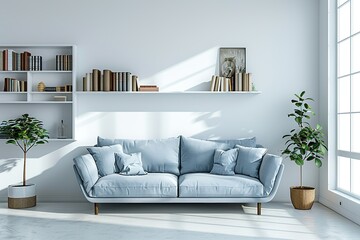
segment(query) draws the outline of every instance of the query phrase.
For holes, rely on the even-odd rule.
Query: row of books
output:
[[[56,55],[56,70],[59,71],[71,71],[72,69],[72,55]]]
[[[97,69],[93,69],[91,73],[86,73],[85,77],[83,77],[83,91],[138,91],[138,77],[135,75],[133,75],[129,72],[114,72],[110,70],[105,70],[101,71]]]
[[[26,51],[22,52],[23,53],[18,53],[11,49],[5,49],[1,52],[0,57],[0,71],[38,71],[42,70],[42,56],[32,56],[30,52]]]
[[[51,87],[46,87],[43,89],[39,90],[40,92],[44,91],[45,92],[72,92],[73,88],[72,89],[72,85],[65,85],[61,86]]]
[[[4,78],[4,89],[2,89],[6,92],[26,92],[27,90],[27,81],[19,80],[12,78]]]
[[[235,73],[234,77],[230,78],[229,78],[213,75],[211,81],[210,91],[252,91],[252,85],[253,87],[252,81],[252,77],[251,73],[239,72],[241,73]]]

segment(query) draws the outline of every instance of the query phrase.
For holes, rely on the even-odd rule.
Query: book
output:
[[[213,75],[211,80],[210,87],[210,91],[215,91],[215,87],[216,77],[217,76]]]
[[[6,49],[4,50],[3,51],[3,69],[4,71],[8,71],[8,50]]]
[[[109,70],[103,70],[103,82],[104,88],[103,86],[103,91],[110,91],[111,85],[111,80],[112,72]]]
[[[130,72],[126,72],[127,86],[127,91],[131,92],[132,90],[132,76]]]
[[[96,69],[93,69],[93,91],[99,91],[99,83],[101,74],[100,70]]]
[[[13,52],[15,52],[11,49],[7,49],[7,69],[8,71],[12,71],[13,69]]]
[[[29,69],[29,58],[31,55],[31,53],[26,51],[24,51],[24,66],[23,70],[28,71]]]
[[[83,91],[91,91],[91,75],[93,74],[89,73],[86,73],[86,75],[83,79]]]
[[[248,88],[247,92],[248,91],[252,91],[252,84],[253,86],[252,79],[252,74],[251,73],[247,73]]]
[[[67,96],[55,96],[53,97],[55,101],[67,101]]]
[[[57,90],[56,87],[45,87],[44,90],[46,92],[55,92]]]
[[[134,75],[132,75],[132,82],[133,80],[132,85],[132,91],[138,91],[139,90],[138,87],[139,89],[138,82],[138,76]]]
[[[140,85],[139,90],[141,92],[157,92],[159,91],[159,87],[158,87],[155,85]]]
[[[247,79],[246,81],[247,77],[247,74],[244,72],[240,73],[242,74],[242,91],[247,91],[246,85]]]
[[[242,83],[243,85],[242,80],[242,73],[236,73],[235,76],[235,87],[234,91],[242,91]]]
[[[0,55],[0,71],[3,71],[4,70],[3,61],[3,52],[1,52]]]

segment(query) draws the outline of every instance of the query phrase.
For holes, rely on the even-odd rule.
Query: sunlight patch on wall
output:
[[[81,115],[79,118],[77,129],[77,136],[79,136],[79,141],[92,143],[96,140],[97,136],[112,138],[151,139],[156,138],[162,138],[175,137],[180,135],[193,136],[200,136],[207,132],[211,132],[211,129],[216,128],[219,123],[221,116],[220,110],[215,112],[115,112],[111,113],[97,112],[93,112]]]
[[[218,53],[218,49],[219,48],[215,47],[208,50],[190,58],[184,61],[159,72],[152,76],[147,78],[141,79],[141,84],[157,84],[160,88],[161,91],[186,91],[209,90],[211,77],[215,73],[217,61]]]

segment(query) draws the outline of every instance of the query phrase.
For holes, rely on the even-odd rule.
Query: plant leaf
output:
[[[315,161],[315,165],[320,168],[322,165],[322,161],[320,159],[316,158]]]

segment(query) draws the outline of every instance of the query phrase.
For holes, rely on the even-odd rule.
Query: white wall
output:
[[[130,1],[110,0],[106,1],[86,0],[71,1],[19,0],[1,2],[0,27],[0,44],[14,43],[45,44],[66,43],[78,45],[78,79],[93,68],[106,68],[121,71],[128,70],[139,75],[143,82],[160,84],[162,90],[173,90],[204,89],[216,69],[217,51],[218,47],[247,47],[247,70],[253,73],[256,87],[264,93],[256,95],[171,94],[91,98],[79,95],[76,131],[77,141],[69,144],[52,143],[34,150],[29,163],[29,179],[37,184],[39,200],[83,200],[75,181],[72,169],[72,158],[86,151],[83,146],[95,144],[97,135],[108,137],[147,138],[176,136],[181,134],[203,138],[230,138],[256,136],[259,143],[269,148],[269,152],[279,154],[284,145],[281,137],[295,125],[286,116],[292,109],[290,101],[294,93],[306,90],[308,94],[317,100],[319,95],[318,83],[319,67],[318,1],[310,0],[202,0],[194,1],[138,0]],[[1,144],[0,150],[0,197],[5,201],[7,185],[20,181],[21,163],[4,159],[21,156],[17,149]],[[298,184],[298,168],[286,159],[284,176],[275,201],[289,201],[289,186]],[[318,187],[318,170],[312,166],[306,166],[305,184]],[[12,20],[15,12],[17,20]]]

